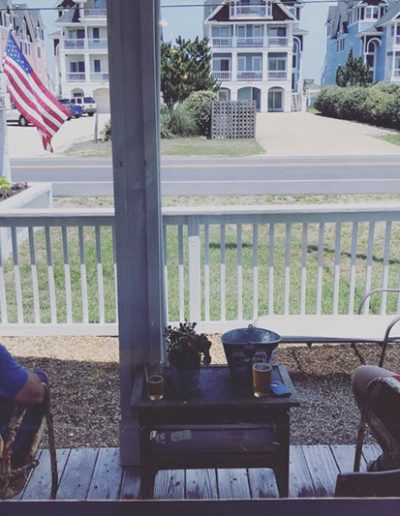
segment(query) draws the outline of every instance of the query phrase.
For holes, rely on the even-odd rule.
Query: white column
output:
[[[163,329],[165,322],[163,277],[159,147],[159,102],[160,98],[159,59],[159,0],[114,0],[108,3],[108,25],[111,104],[113,129],[113,154],[118,300],[120,358],[121,410],[120,434],[121,460],[123,465],[136,465],[140,464],[138,423],[133,419],[130,404],[131,394],[136,367],[142,364],[148,357],[157,358],[161,354]]]
[[[8,151],[7,132],[7,101],[6,82],[6,78],[5,74],[0,72],[0,177],[4,177],[9,180],[11,180],[10,164]]]
[[[237,81],[237,57],[237,51],[233,51],[232,49],[231,58],[231,80],[233,81]]]
[[[87,83],[91,81],[90,74],[91,74],[90,59],[89,43],[88,38],[88,27],[86,26],[84,27],[85,31],[85,44],[84,51],[85,71],[85,82]],[[86,86],[85,89],[85,94],[87,93],[86,90]]]

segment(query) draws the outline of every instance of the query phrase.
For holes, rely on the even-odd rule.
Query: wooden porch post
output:
[[[121,448],[121,460],[123,465],[137,465],[140,460],[138,449],[139,442],[136,424],[131,416],[130,401],[134,368],[145,361],[148,356],[158,358],[161,350],[163,323],[162,239],[159,157],[159,102],[160,96],[158,67],[159,55],[159,0],[113,0],[108,2],[108,26],[113,159],[115,208],[120,358],[121,406],[120,440]]]

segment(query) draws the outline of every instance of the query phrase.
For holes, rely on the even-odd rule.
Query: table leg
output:
[[[289,412],[285,411],[281,413],[276,425],[277,433],[277,440],[279,444],[279,447],[276,460],[275,473],[279,492],[281,497],[288,497],[289,487],[289,455],[290,433],[290,425]]]

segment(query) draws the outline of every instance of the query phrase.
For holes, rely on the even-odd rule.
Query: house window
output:
[[[94,62],[94,72],[97,73],[101,72],[101,61],[99,59],[95,59]]]
[[[268,70],[273,71],[286,71],[286,58],[282,57],[269,57],[268,62]]]
[[[238,56],[238,71],[242,72],[247,71],[261,71],[262,69],[262,65],[261,56],[256,56],[249,55],[245,56]]]
[[[260,25],[239,25],[236,29],[236,34],[238,37],[245,38],[253,38],[262,37],[263,35],[263,27]]]
[[[93,30],[93,39],[98,40],[100,39],[100,29],[96,27],[94,27]]]
[[[70,65],[70,73],[84,73],[85,71],[85,65],[84,61],[79,61],[81,62],[71,62]]]
[[[212,36],[216,38],[223,38],[232,37],[232,26],[215,26],[213,27],[212,28]]]
[[[217,72],[222,71],[229,72],[230,70],[230,59],[225,57],[214,57],[213,60],[213,71]]]
[[[286,27],[270,27],[269,26],[268,31],[269,36],[276,37],[286,37]]]

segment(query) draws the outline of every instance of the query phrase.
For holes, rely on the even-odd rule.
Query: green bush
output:
[[[160,134],[161,138],[172,138],[173,136],[171,132],[169,127],[171,118],[169,110],[164,104],[161,108],[160,115]]]
[[[104,141],[108,141],[112,140],[112,129],[111,120],[108,120],[106,123],[102,133],[103,135],[103,139]]]
[[[400,86],[391,84],[385,85],[377,84],[369,87],[339,87],[335,86],[323,89],[320,93],[315,102],[314,106],[322,115],[344,119],[358,121],[390,128],[400,129]]]
[[[209,136],[211,131],[211,106],[213,101],[217,99],[217,94],[212,91],[195,91],[183,103],[184,108],[188,110],[192,114],[200,135]]]
[[[192,136],[198,134],[198,128],[193,116],[192,112],[187,109],[182,105],[178,105],[171,114],[170,118],[169,129],[172,134],[178,136]]]

